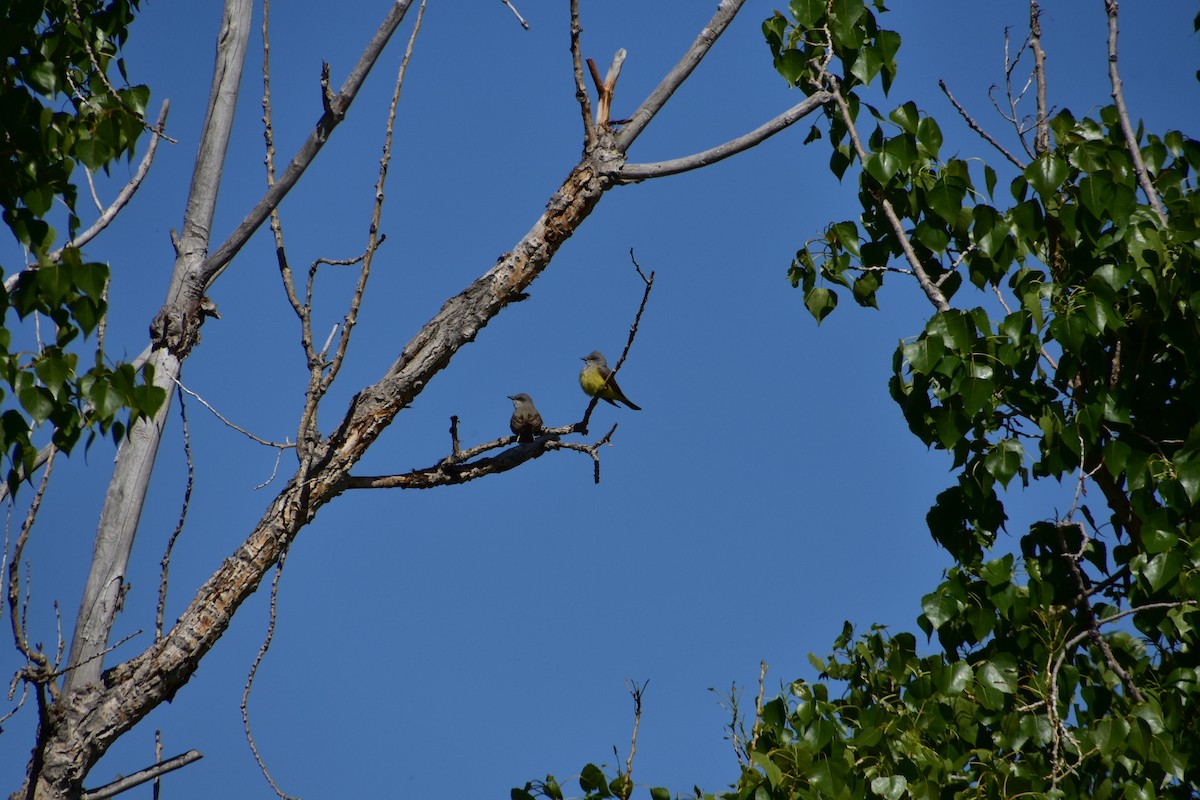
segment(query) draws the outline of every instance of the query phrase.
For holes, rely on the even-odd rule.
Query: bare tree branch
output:
[[[197,750],[192,750],[120,779],[97,789],[82,793],[82,800],[102,800],[120,793],[201,759],[203,755]]]
[[[983,129],[957,100],[947,86],[944,80],[939,79],[938,85],[971,129],[976,132],[1019,169],[1024,170],[1026,165],[1006,149],[993,137],[987,131]]]
[[[1122,131],[1135,168],[1138,181],[1152,208],[1164,227],[1169,225],[1168,218],[1150,178],[1135,135],[1124,99],[1122,85],[1118,69],[1117,41],[1118,35],[1118,0],[1104,0],[1108,21],[1108,67],[1113,99],[1117,109]]]
[[[204,262],[199,272],[205,286],[210,285],[228,265],[231,260],[302,176],[345,115],[374,64],[411,5],[412,0],[396,0],[330,105],[330,110],[326,111],[278,180],[249,212],[235,230]]]
[[[595,145],[596,135],[592,122],[592,115],[590,101],[583,78],[583,60],[581,50],[581,39],[582,29],[579,19],[579,5],[578,0],[570,0],[570,48],[572,56],[574,77],[576,88],[576,98],[580,107],[584,129],[585,151],[589,150]]]
[[[629,148],[675,91],[687,78],[704,57],[713,44],[727,28],[746,0],[721,0],[717,11],[675,67],[670,71],[630,117],[617,136],[617,145],[621,152],[628,152]]]
[[[1040,43],[1041,36],[1040,17],[1041,12],[1037,0],[1030,0],[1030,28],[1029,43],[1035,59],[1034,74],[1036,85],[1037,119],[1037,134],[1035,140],[1035,150],[1039,156],[1050,150],[1050,135],[1047,98],[1046,94],[1045,55]]]
[[[530,25],[522,16],[515,6],[512,4],[511,0],[501,0],[511,11],[515,16],[521,25],[526,31],[530,30]]]
[[[705,151],[681,158],[661,162],[625,164],[620,171],[621,183],[628,183],[675,174],[706,166],[753,147],[786,128],[832,99],[832,95],[824,91],[817,91],[800,103],[747,134]]]
[[[195,164],[184,221],[179,253],[167,293],[167,300],[152,326],[156,347],[150,355],[155,385],[167,392],[178,375],[181,362],[195,342],[202,319],[203,283],[195,274],[206,253],[220,179],[235,112],[252,11],[252,0],[226,0],[206,120]],[[118,608],[129,556],[169,406],[165,401],[154,418],[136,423],[118,452],[117,463],[101,512],[96,541],[97,545],[76,621],[68,662],[79,665],[67,674],[63,691],[68,694],[89,683],[98,683],[103,664],[98,655],[104,651]]]

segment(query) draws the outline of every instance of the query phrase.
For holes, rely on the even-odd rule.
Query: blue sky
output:
[[[592,433],[620,423],[595,486],[588,458],[555,452],[508,474],[437,491],[352,491],[322,511],[290,553],[282,582],[278,628],[249,705],[258,745],[274,777],[292,795],[494,797],[551,771],[566,785],[586,762],[623,763],[633,719],[624,680],[649,681],[633,778],[640,785],[718,791],[738,775],[716,695],[736,681],[751,709],[760,658],[769,662],[768,689],[812,673],[806,654],[825,653],[845,620],[913,631],[920,601],[950,562],[930,541],[923,515],[951,478],[946,454],[928,452],[911,436],[885,388],[896,342],[919,331],[930,311],[913,283],[889,280],[875,312],[844,304],[818,329],[785,278],[794,251],[831,222],[855,217],[855,188],[830,176],[823,144],[804,146],[807,120],[751,152],[693,173],[612,190],[531,289],[531,297],[495,319],[390,427],[355,473],[380,475],[435,463],[449,451],[449,416],[458,415],[464,445],[506,436],[511,393],[531,393],[548,425],[577,421],[587,402],[576,381],[581,356],[597,348],[616,359],[642,293],[628,250],[658,279],[620,383],[643,412],[599,407]],[[320,417],[327,432],[357,390],[377,379],[421,325],[527,232],[582,150],[568,51],[566,2],[514,0],[533,28],[526,33],[501,3],[430,4],[402,97],[380,250],[346,366]],[[174,259],[167,232],[179,226],[204,109],[219,15],[215,4],[147,2],[125,53],[131,77],[171,100],[170,136],[137,199],[88,253],[111,264],[113,279],[108,347],[115,358],[140,353]],[[269,439],[293,438],[305,380],[297,323],[281,291],[269,234],[260,231],[210,293],[221,312],[184,368],[183,382],[241,426]],[[197,747],[207,758],[163,780],[168,798],[270,795],[243,739],[238,700],[268,622],[266,589],[249,601],[189,685],[116,746],[91,774],[90,787],[153,762],[153,729],[163,730],[165,756]],[[942,77],[976,117],[1011,145],[1011,129],[991,110],[986,90],[1002,78],[1004,26],[1023,35],[1026,4],[925,2],[883,16],[882,25],[901,32],[900,75],[883,110],[912,99],[941,122],[945,154],[1003,162],[961,123],[935,84]],[[294,266],[363,251],[391,84],[413,13],[323,153],[281,209]],[[759,27],[774,5],[754,0],[632,149],[631,161],[657,161],[701,150],[748,131],[801,99],[774,73]],[[273,496],[275,452],[248,441],[188,402],[197,485],[172,570],[168,620],[244,537]],[[385,3],[275,5],[272,48],[275,130],[281,160],[289,157],[320,113],[318,71],[326,59],[338,85],[387,8]],[[31,637],[52,647],[56,599],[69,637],[111,462],[111,447],[100,445],[60,466],[27,554],[32,563]],[[1125,4],[1120,61],[1131,112],[1154,130],[1200,130],[1192,3]],[[603,71],[616,48],[628,50],[613,116],[631,113],[706,23],[712,3],[583,2],[584,51]],[[1046,2],[1043,20],[1052,103],[1083,115],[1109,102],[1102,3]],[[176,405],[139,534],[119,636],[152,628],[160,555],[179,515],[185,472]],[[263,192],[259,46],[255,33],[213,236],[218,244]],[[1011,530],[1070,505],[1070,486],[1010,492]],[[16,788],[32,742],[29,708],[0,735],[0,773]],[[353,277],[326,267],[319,280],[318,336],[343,316]],[[121,166],[101,189],[109,198],[134,169]],[[145,632],[110,657],[109,664],[142,650]],[[0,673],[17,668],[15,653],[0,649]]]

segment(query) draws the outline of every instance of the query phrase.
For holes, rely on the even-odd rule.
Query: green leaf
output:
[[[1026,168],[1023,174],[1025,178],[1044,201],[1053,197],[1061,184],[1065,181],[1069,173],[1069,165],[1052,154],[1045,154],[1040,156]]]
[[[940,593],[932,593],[924,596],[922,600],[922,611],[935,631],[955,616],[961,608],[959,601]]]
[[[906,778],[902,776],[892,776],[890,777],[880,777],[874,778],[871,782],[871,790],[874,794],[887,800],[898,800],[905,795],[908,786],[908,782]]]
[[[855,30],[855,26],[865,9],[861,0],[832,0],[830,6],[832,11],[831,28],[835,41],[843,47],[856,48],[860,40]]]
[[[798,27],[804,29],[811,29],[819,23],[825,12],[826,4],[823,0],[792,0],[789,5],[789,9]]]
[[[903,358],[915,372],[927,375],[931,374],[942,358],[946,351],[944,340],[938,335],[927,335],[910,344],[903,345]]]
[[[768,782],[772,788],[779,786],[783,779],[783,772],[777,765],[773,763],[768,754],[760,752],[754,752],[752,755],[752,760],[763,772]]]
[[[924,149],[926,154],[929,158],[936,159],[943,141],[943,137],[937,122],[931,117],[923,117],[917,125],[917,141]]]
[[[803,52],[795,49],[787,49],[780,54],[775,63],[776,68],[790,85],[796,85],[806,70],[808,60]]]
[[[1004,694],[1012,694],[1017,690],[1018,672],[1016,658],[1008,653],[1001,652],[996,654],[991,660],[983,662],[977,669],[977,678],[978,682]]]
[[[928,191],[926,198],[929,209],[942,219],[952,223],[957,219],[959,213],[962,209],[966,193],[966,183],[960,176],[943,174],[939,178],[933,188]]]
[[[819,324],[837,307],[837,295],[832,291],[823,287],[816,287],[805,293],[804,302],[806,307]]]
[[[904,131],[909,134],[916,134],[919,121],[919,115],[916,103],[909,101],[903,105],[895,109],[889,114],[889,118],[898,125]]]
[[[58,74],[54,63],[46,60],[41,60],[26,66],[23,77],[31,87],[44,96],[51,97],[58,92]]]
[[[1177,479],[1183,488],[1190,502],[1194,505],[1200,500],[1200,460],[1190,460],[1181,463],[1176,461],[1176,469]]]
[[[883,56],[877,47],[866,46],[861,49],[848,70],[860,81],[864,84],[869,84],[880,71],[883,64]]]
[[[1179,575],[1182,564],[1182,555],[1177,551],[1173,550],[1155,555],[1140,571],[1141,576],[1145,578],[1153,591],[1157,592],[1173,580]]]
[[[50,418],[55,409],[55,404],[52,396],[45,388],[38,386],[31,386],[17,391],[18,398],[22,406],[29,414],[35,425],[40,424]]]
[[[596,797],[604,798],[612,796],[605,776],[602,770],[594,764],[589,763],[582,769],[579,781],[580,785],[584,792],[589,794],[594,793]]]
[[[893,153],[885,151],[870,154],[864,165],[865,171],[881,184],[887,184],[891,179],[903,166],[901,159]]]

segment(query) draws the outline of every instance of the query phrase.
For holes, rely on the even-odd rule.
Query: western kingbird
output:
[[[579,376],[580,385],[584,392],[593,397],[597,396],[616,407],[618,401],[624,404],[633,410],[642,410],[626,397],[614,378],[608,378],[612,373],[607,364],[605,357],[598,351],[594,351],[581,359],[586,363]]]
[[[514,411],[510,421],[510,428],[517,437],[519,443],[531,443],[535,437],[543,432],[543,421],[530,396],[524,393],[508,396],[513,401]]]

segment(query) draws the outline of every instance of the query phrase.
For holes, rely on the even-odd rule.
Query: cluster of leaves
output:
[[[16,400],[0,416],[0,449],[7,463],[3,478],[13,490],[29,472],[37,453],[33,431],[45,422],[53,427],[52,442],[66,452],[89,430],[113,433],[118,441],[126,428],[117,415],[129,408],[132,421],[157,409],[165,397],[130,365],[106,366],[98,349],[91,354],[95,364],[85,372],[78,370],[80,354],[68,348],[92,335],[104,316],[107,266],[86,262],[78,249],[66,246],[51,254],[57,233],[47,220],[57,201],[65,211],[68,238],[78,229],[76,165],[100,171],[122,157],[131,157],[144,127],[144,110],[150,94],[145,86],[129,86],[119,52],[138,6],[138,0],[18,0],[5,4],[0,30],[0,117],[0,214],[17,242],[31,253],[37,269],[25,271],[11,292],[0,292],[0,376],[9,391],[0,390],[0,397]],[[24,342],[17,325],[33,313],[54,323],[53,342]],[[124,88],[116,88],[108,76],[113,67],[121,76]],[[5,274],[25,266],[6,265]]]
[[[931,534],[957,561],[940,586],[923,598],[919,626],[941,651],[921,655],[917,636],[874,629],[857,638],[848,622],[830,657],[812,660],[822,679],[794,682],[786,695],[767,702],[743,748],[745,769],[724,800],[783,798],[1110,797],[1195,797],[1200,787],[1200,465],[1200,143],[1179,132],[1134,134],[1157,207],[1140,194],[1139,170],[1115,106],[1081,120],[1064,111],[1055,116],[1003,190],[996,169],[939,155],[943,135],[936,121],[906,102],[885,115],[857,95],[880,75],[885,93],[894,75],[899,35],[882,29],[864,0],[793,0],[790,20],[778,14],[762,26],[777,69],[792,85],[839,91],[851,120],[832,102],[825,109],[833,172],[840,178],[856,163],[861,217],[829,226],[824,239],[799,251],[789,274],[818,323],[836,308],[839,290],[873,308],[886,274],[923,274],[949,304],[970,284],[988,301],[934,312],[923,331],[896,351],[890,389],[914,435],[952,456],[957,481],[939,495],[927,518]],[[1007,517],[1001,492],[1018,476],[1023,484],[1052,478],[1075,497],[1068,512],[1029,526],[1014,553],[993,547]],[[861,157],[851,138],[864,108],[873,122]],[[885,207],[902,221],[899,234]]]
[[[92,170],[100,170],[122,155],[130,156],[144,127],[143,118],[150,91],[144,85],[116,89],[106,77],[111,64],[125,77],[123,60],[117,56],[138,6],[137,0],[53,0],[18,0],[7,4],[0,32],[0,115],[5,121],[0,149],[0,204],[4,220],[18,240],[38,256],[44,256],[54,241],[54,232],[44,219],[56,198],[62,201],[70,213],[68,225],[71,230],[79,223],[74,213],[77,191],[71,175],[77,162]]]
[[[632,793],[633,785],[626,773],[620,772],[612,780],[608,779],[602,768],[590,763],[583,768],[578,780],[580,787],[583,792],[582,800],[606,800],[611,797],[620,800],[628,800]],[[553,776],[548,775],[545,780],[527,782],[523,788],[513,788],[510,793],[511,800],[535,800],[535,798],[547,798],[547,800],[564,800],[565,795],[561,786]],[[651,800],[669,800],[670,792],[666,788],[654,787],[649,790]]]
[[[849,287],[859,304],[873,306],[885,273],[922,270],[949,301],[967,283],[1001,298],[1002,315],[979,306],[935,312],[922,333],[896,351],[891,391],[915,436],[952,454],[958,481],[939,496],[927,519],[932,536],[958,561],[941,586],[924,598],[919,626],[942,645],[943,654],[919,657],[912,637],[877,632],[852,642],[849,629],[821,671],[848,688],[832,702],[828,685],[799,683],[770,709],[738,794],[767,783],[770,796],[1009,796],[1025,792],[1078,797],[1192,795],[1200,786],[1200,674],[1195,623],[1200,579],[1200,198],[1195,189],[1200,143],[1174,131],[1158,136],[1138,131],[1136,145],[1162,210],[1139,200],[1138,169],[1115,106],[1081,120],[1064,111],[1049,121],[1049,146],[1037,149],[999,196],[997,171],[939,157],[941,129],[910,102],[886,115],[845,95],[855,118],[864,107],[875,121],[858,178],[862,217],[830,226],[821,250],[805,247],[790,271],[818,322],[836,306],[836,286]],[[780,34],[777,18],[763,26],[785,79],[816,86],[816,74],[792,74],[781,65],[819,58],[825,45],[852,71],[839,77],[843,92],[872,78],[855,64],[886,63],[896,50],[880,48],[878,27],[865,8],[854,23],[873,57],[845,44],[843,2],[814,17],[805,3],[793,3],[794,22]],[[1014,479],[1051,479],[1076,487],[1076,502],[1065,517],[1035,524],[1020,539],[1020,553],[993,557],[993,543],[1007,517],[999,491]],[[834,173],[841,176],[853,159],[844,118],[828,111]],[[883,212],[885,200],[903,222],[905,243]],[[909,244],[920,268],[900,256]],[[1082,501],[1101,498],[1106,514]]]

